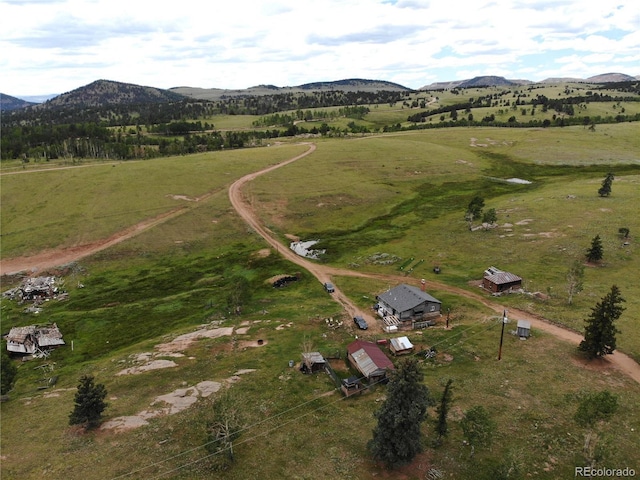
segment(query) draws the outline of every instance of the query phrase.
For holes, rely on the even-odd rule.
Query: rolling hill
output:
[[[174,92],[147,86],[143,86],[107,80],[98,80],[87,85],[55,97],[35,108],[46,107],[91,107],[118,104],[123,105],[130,104],[161,103],[185,100],[184,96]]]
[[[0,92],[0,111],[10,111],[28,107],[36,104],[19,98],[4,94]]]

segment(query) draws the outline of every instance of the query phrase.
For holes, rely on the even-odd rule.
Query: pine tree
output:
[[[592,239],[591,246],[586,253],[586,257],[589,262],[595,262],[600,261],[603,257],[603,248],[601,239],[599,235],[597,235]]]
[[[438,418],[436,426],[436,431],[438,435],[438,442],[441,442],[442,438],[448,434],[447,418],[452,400],[452,386],[453,380],[449,379],[446,384],[439,404],[437,408]]]
[[[614,322],[621,316],[624,309],[620,304],[624,301],[617,286],[613,285],[610,292],[593,308],[591,313],[585,321],[585,330],[584,339],[579,346],[579,350],[585,353],[588,358],[598,358],[613,353],[616,347],[616,334],[621,332],[615,328]]]
[[[465,219],[468,223],[469,229],[472,230],[472,224],[474,220],[481,217],[482,213],[485,203],[483,198],[479,196],[475,196],[471,201],[468,206],[467,210],[465,214]]]
[[[104,400],[107,394],[104,384],[94,384],[94,377],[90,375],[84,375],[80,378],[75,397],[75,406],[73,411],[69,417],[69,424],[74,425],[81,424],[88,430],[97,427],[100,423],[102,413],[107,406]]]
[[[387,389],[387,398],[379,410],[375,413],[378,423],[373,432],[373,437],[369,442],[368,446],[374,458],[385,463],[387,467],[394,467],[411,462],[416,455],[422,451],[422,441],[421,424],[425,420],[431,400],[428,388],[423,383],[423,375],[415,358],[408,358],[402,362],[397,370],[391,372],[390,379]]]
[[[598,193],[601,197],[608,196],[611,194],[612,187],[612,183],[614,179],[614,174],[610,172],[607,175],[603,181]]]

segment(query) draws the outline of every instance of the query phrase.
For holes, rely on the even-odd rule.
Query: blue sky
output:
[[[295,0],[236,0],[221,2],[194,0],[166,1],[106,0],[0,0],[0,92],[16,96],[64,93],[101,78],[168,89],[175,86],[240,89],[260,84],[291,86],[312,82],[359,78],[386,80],[416,89],[434,82],[465,79],[480,75],[494,75],[538,81],[550,77],[587,77],[612,71],[640,76],[640,1],[530,0],[317,0],[310,2]]]

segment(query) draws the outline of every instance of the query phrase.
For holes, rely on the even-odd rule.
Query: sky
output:
[[[390,81],[415,89],[440,81],[463,80],[483,74],[538,81],[551,77],[586,77],[612,72],[640,75],[640,1],[634,0],[297,0],[0,0],[0,92],[17,97],[65,93],[100,79],[164,88],[183,86],[210,88],[242,89],[266,83],[282,87],[314,82],[358,78]]]

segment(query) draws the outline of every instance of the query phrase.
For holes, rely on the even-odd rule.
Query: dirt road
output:
[[[247,175],[233,183],[229,190],[229,196],[233,206],[246,223],[265,239],[273,248],[290,261],[304,268],[316,277],[320,283],[331,281],[333,276],[352,276],[378,279],[386,281],[402,283],[407,281],[406,276],[401,276],[360,272],[321,265],[301,257],[278,241],[270,230],[263,226],[257,218],[251,205],[245,201],[241,190],[244,185],[258,176],[291,163],[312,153],[316,148],[314,144],[309,144],[309,151],[286,161],[272,166],[267,169]],[[577,345],[583,339],[582,335],[555,324],[546,319],[521,310],[509,308],[509,317],[528,320],[534,328],[545,331],[561,339]],[[479,302],[501,315],[506,307],[491,301],[485,296],[452,286],[432,281],[426,281],[426,286],[433,289],[447,291]],[[605,365],[609,364],[640,383],[640,365],[626,354],[616,351],[601,362]],[[337,287],[332,297],[343,306],[350,318],[360,313],[370,325],[376,325],[377,321],[367,312],[363,312],[345,295]]]
[[[407,277],[394,275],[361,272],[321,265],[299,256],[278,241],[270,230],[261,224],[252,207],[244,198],[241,190],[244,185],[259,176],[292,163],[314,152],[316,148],[315,144],[306,143],[310,148],[302,154],[245,176],[233,183],[229,189],[229,197],[232,205],[245,222],[259,234],[278,252],[290,261],[304,268],[316,277],[321,284],[332,280],[332,276],[347,276],[377,279],[395,283],[407,282]],[[11,259],[3,259],[0,263],[0,275],[8,274],[24,271],[38,271],[66,264],[88,256],[121,242],[172,218],[188,211],[189,207],[183,206],[147,220],[115,234],[107,239],[71,248],[50,250],[28,257],[19,257]],[[557,325],[548,320],[524,311],[510,308],[509,317],[529,320],[533,328],[545,331],[561,339],[577,345],[583,338],[580,334]],[[640,365],[626,354],[616,351],[605,359],[600,366],[613,366],[640,384]],[[501,315],[506,307],[492,301],[485,296],[434,281],[426,281],[427,288],[447,291],[480,302]],[[345,310],[350,317],[360,314],[373,326],[379,323],[369,312],[362,311],[337,287],[332,296]],[[210,192],[197,200],[208,198]]]

